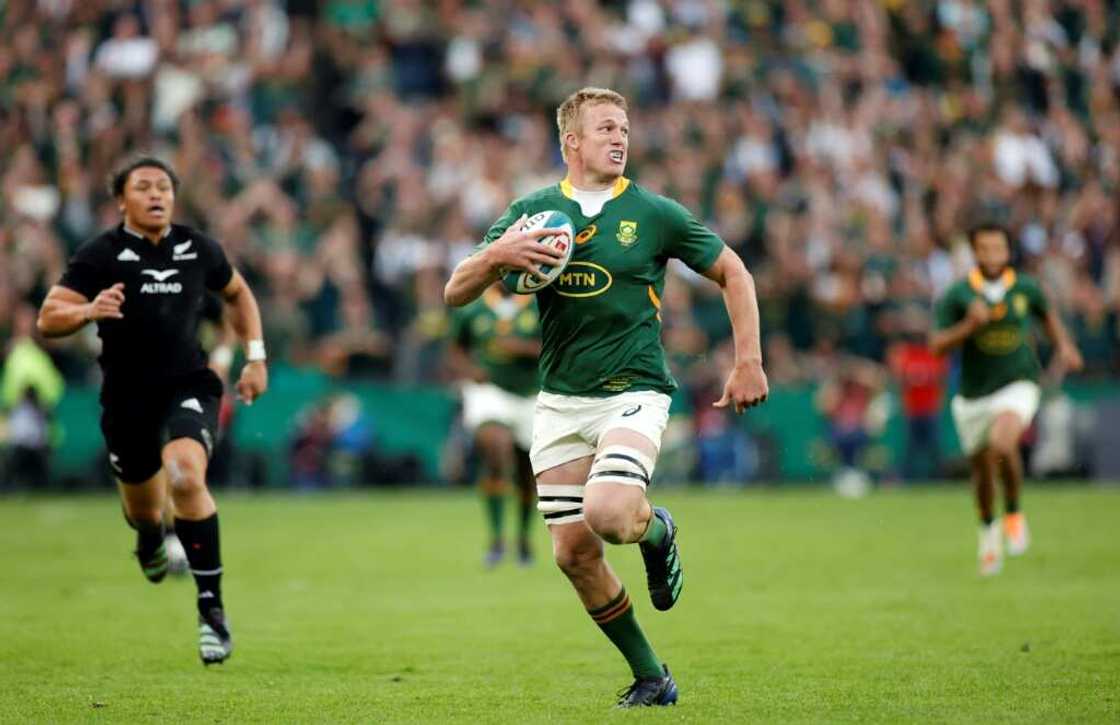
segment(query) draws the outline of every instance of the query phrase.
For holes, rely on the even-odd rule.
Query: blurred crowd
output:
[[[899,347],[921,339],[929,325],[931,301],[971,265],[964,229],[979,216],[1004,222],[1014,235],[1021,265],[1040,276],[1082,347],[1089,377],[1116,376],[1120,354],[1120,3],[1114,0],[574,0],[563,2],[438,0],[9,0],[0,3],[0,341],[12,340],[19,307],[38,303],[78,244],[119,217],[103,181],[119,159],[140,148],[169,159],[183,180],[176,216],[218,237],[260,297],[272,356],[337,374],[410,381],[441,380],[448,315],[440,296],[446,277],[513,197],[562,177],[553,113],[564,96],[582,85],[610,86],[628,96],[633,130],[628,176],[687,205],[743,256],[758,282],[770,380],[779,384],[828,379],[866,364],[898,371]],[[730,332],[717,289],[682,267],[672,267],[665,296],[666,345],[694,403],[718,394],[718,369]],[[69,381],[89,377],[95,340],[89,334],[50,349]]]

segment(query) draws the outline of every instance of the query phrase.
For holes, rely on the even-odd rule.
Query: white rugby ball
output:
[[[559,211],[552,210],[537,213],[529,217],[522,226],[522,230],[531,230],[545,228],[562,230],[557,233],[541,237],[537,241],[543,245],[552,247],[562,252],[564,256],[554,264],[544,264],[539,266],[542,277],[538,278],[524,270],[513,270],[503,275],[503,284],[512,292],[519,294],[533,294],[545,288],[558,278],[572,257],[574,232],[572,221],[567,215]]]

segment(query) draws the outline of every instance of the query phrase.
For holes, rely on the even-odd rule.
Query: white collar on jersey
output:
[[[600,191],[591,191],[579,189],[573,186],[569,178],[565,178],[560,184],[560,189],[564,196],[575,201],[579,204],[582,214],[586,217],[593,217],[600,213],[605,203],[621,195],[630,184],[630,180],[625,177],[620,176],[612,186]]]
[[[126,223],[122,223],[122,226],[125,232],[140,239],[146,239],[146,236],[142,233],[132,228]],[[168,225],[161,237],[161,239],[167,237],[172,231],[171,225]]]
[[[997,280],[987,280],[979,268],[972,268],[969,274],[968,279],[970,285],[976,293],[982,295],[991,304],[997,304],[1002,301],[1007,292],[1015,285],[1017,277],[1015,270],[1010,267],[1006,268]]]

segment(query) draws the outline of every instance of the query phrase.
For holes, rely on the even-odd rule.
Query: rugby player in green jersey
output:
[[[673,607],[684,585],[675,524],[667,509],[651,506],[646,496],[675,386],[661,343],[660,303],[667,260],[675,257],[721,286],[733,330],[735,362],[717,406],[740,411],[764,401],[769,391],[761,360],[758,307],[753,280],[738,256],[679,204],[642,188],[624,176],[630,131],[625,98],[609,89],[585,88],[568,97],[556,112],[560,143],[568,174],[563,181],[517,199],[488,232],[480,249],[456,268],[444,291],[447,303],[458,307],[476,298],[508,269],[532,270],[550,260],[532,233],[520,230],[522,220],[537,212],[556,209],[570,216],[577,231],[572,260],[555,282],[536,294],[542,324],[541,391],[537,400],[530,457],[537,482],[538,506],[548,524],[557,564],[570,580],[587,612],[628,661],[635,679],[619,700],[620,707],[674,704],[677,699],[677,685],[639,627],[627,592],[604,558],[604,542],[616,545],[640,543],[652,602],[659,611]]]
[[[1008,234],[996,225],[980,225],[969,233],[977,266],[970,274],[950,287],[937,305],[937,329],[930,335],[930,346],[938,355],[958,347],[962,349],[960,390],[952,401],[952,413],[963,450],[969,457],[981,523],[978,552],[980,574],[996,575],[1002,568],[1004,534],[1010,556],[1025,553],[1029,543],[1027,524],[1019,505],[1024,470],[1019,448],[1020,439],[1036,413],[1040,402],[1040,365],[1029,339],[1033,320],[1040,320],[1055,350],[1055,364],[1059,372],[1080,370],[1083,360],[1066,331],[1056,310],[1051,307],[1036,280],[1011,268]],[[994,514],[996,479],[1002,480],[1006,514],[1001,527]]]
[[[518,561],[527,566],[532,560],[529,535],[535,498],[528,454],[531,445],[535,397],[539,387],[537,364],[540,348],[539,316],[530,296],[509,294],[501,283],[494,283],[479,299],[457,310],[452,317],[451,358],[461,382],[464,427],[472,434],[480,465],[480,487],[485,505],[491,538],[484,562],[488,568],[497,565],[504,556],[505,546],[502,534],[504,501],[510,482],[516,483],[519,502]]]

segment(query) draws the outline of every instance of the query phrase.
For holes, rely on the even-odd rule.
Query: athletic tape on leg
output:
[[[654,467],[654,460],[638,449],[622,445],[611,445],[603,449],[594,460],[587,485],[602,483],[612,483],[645,487],[649,485]]]
[[[577,485],[537,485],[538,501],[538,510],[542,513],[547,524],[552,525],[565,524],[583,520],[583,486]]]

